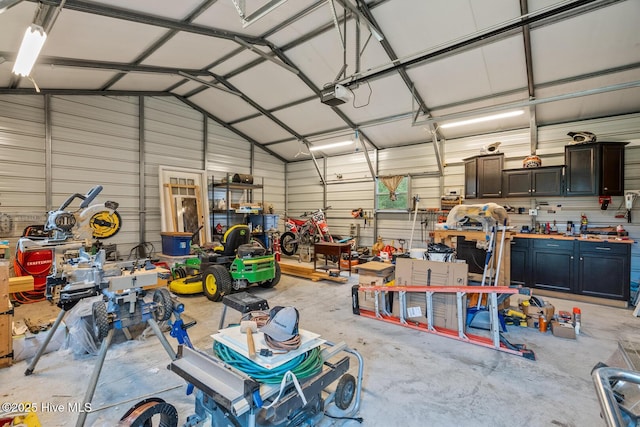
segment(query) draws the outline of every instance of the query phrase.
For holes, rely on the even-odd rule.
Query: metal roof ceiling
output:
[[[360,135],[371,147],[380,149],[431,141],[434,136],[445,139],[640,111],[640,33],[636,29],[640,8],[639,0],[451,0],[443,3],[418,0],[249,0],[211,0],[48,0],[36,1],[0,0],[0,9],[9,6],[0,17],[0,93],[35,93],[31,80],[10,74],[25,28],[35,22],[51,29],[32,76],[43,93],[149,94],[174,95],[211,115],[215,120],[286,161],[303,160],[301,144],[314,145]],[[455,118],[466,118],[517,107],[526,111],[522,116],[444,130],[440,125]],[[354,101],[333,108],[320,102],[320,89],[337,81],[353,91]],[[337,155],[354,148],[337,148],[316,155]]]

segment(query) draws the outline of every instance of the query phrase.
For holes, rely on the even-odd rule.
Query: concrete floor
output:
[[[362,402],[359,414],[368,426],[604,426],[589,372],[597,362],[611,360],[620,339],[635,341],[640,320],[632,316],[632,310],[547,298],[559,310],[569,310],[578,304],[582,311],[582,330],[577,340],[563,339],[533,329],[510,327],[506,336],[510,342],[524,344],[535,352],[537,361],[354,315],[351,310],[351,286],[358,282],[355,273],[346,284],[323,281],[316,282],[283,275],[281,282],[273,289],[249,288],[249,292],[268,300],[270,305],[293,305],[301,311],[300,327],[317,333],[334,342],[343,341],[360,352],[365,358]],[[181,424],[193,410],[193,396],[185,396],[185,381],[165,368],[171,361],[155,336],[125,342],[121,336],[108,352],[86,423],[90,426],[112,426],[135,403],[149,396],[158,396],[175,405],[179,411]],[[93,355],[76,356],[69,350],[59,350],[43,356],[32,376],[23,375],[28,362],[22,361],[0,371],[0,402],[30,402],[67,405],[82,402],[96,359]],[[202,295],[179,297],[186,307],[186,314],[199,323],[188,331],[196,348],[211,351],[212,335],[217,331],[222,305],[210,302]],[[78,415],[67,411],[53,412],[51,404],[48,411],[41,410],[38,415],[43,427],[74,425]],[[335,425],[356,426],[356,421],[340,422]],[[226,319],[230,321],[238,313],[230,309]],[[21,306],[15,312],[20,316]]]

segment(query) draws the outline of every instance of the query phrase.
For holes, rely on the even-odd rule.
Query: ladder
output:
[[[497,350],[535,360],[535,354],[523,345],[509,343],[500,332],[500,327],[498,315],[498,294],[519,294],[519,289],[501,286],[482,287],[478,286],[371,286],[362,287],[356,284],[352,289],[352,309],[354,314],[379,320],[453,339]],[[468,293],[488,294],[488,308],[490,315],[490,337],[466,333],[466,308],[463,303],[463,297]],[[433,316],[433,295],[439,293],[452,293],[456,295],[457,322],[457,330],[435,326]],[[424,293],[426,301],[426,323],[406,319],[407,305],[406,297],[408,293]],[[374,293],[374,310],[360,308],[358,291],[370,291]],[[398,295],[399,305],[399,316],[394,316],[387,310],[386,297],[388,293],[394,293]]]

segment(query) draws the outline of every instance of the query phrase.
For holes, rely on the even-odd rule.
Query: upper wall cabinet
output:
[[[588,196],[601,195],[620,196],[624,195],[624,149],[628,142],[599,142],[586,144],[570,145],[565,147],[566,178],[566,196]]]
[[[503,181],[502,188],[504,197],[552,196],[562,196],[562,190],[563,166],[548,166],[550,167],[526,168],[504,170],[502,175]]]
[[[504,155],[502,153],[480,156],[464,159],[465,167],[465,198],[469,199],[480,198],[502,198],[502,172],[504,159]]]

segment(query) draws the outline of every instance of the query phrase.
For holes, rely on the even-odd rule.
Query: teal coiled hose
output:
[[[225,345],[218,342],[214,342],[213,350],[218,357],[224,362],[250,376],[259,382],[267,384],[276,384],[281,382],[286,372],[291,371],[299,379],[310,377],[320,372],[322,368],[323,363],[319,346],[310,350],[273,369],[267,369],[257,364],[248,358],[236,352]]]

